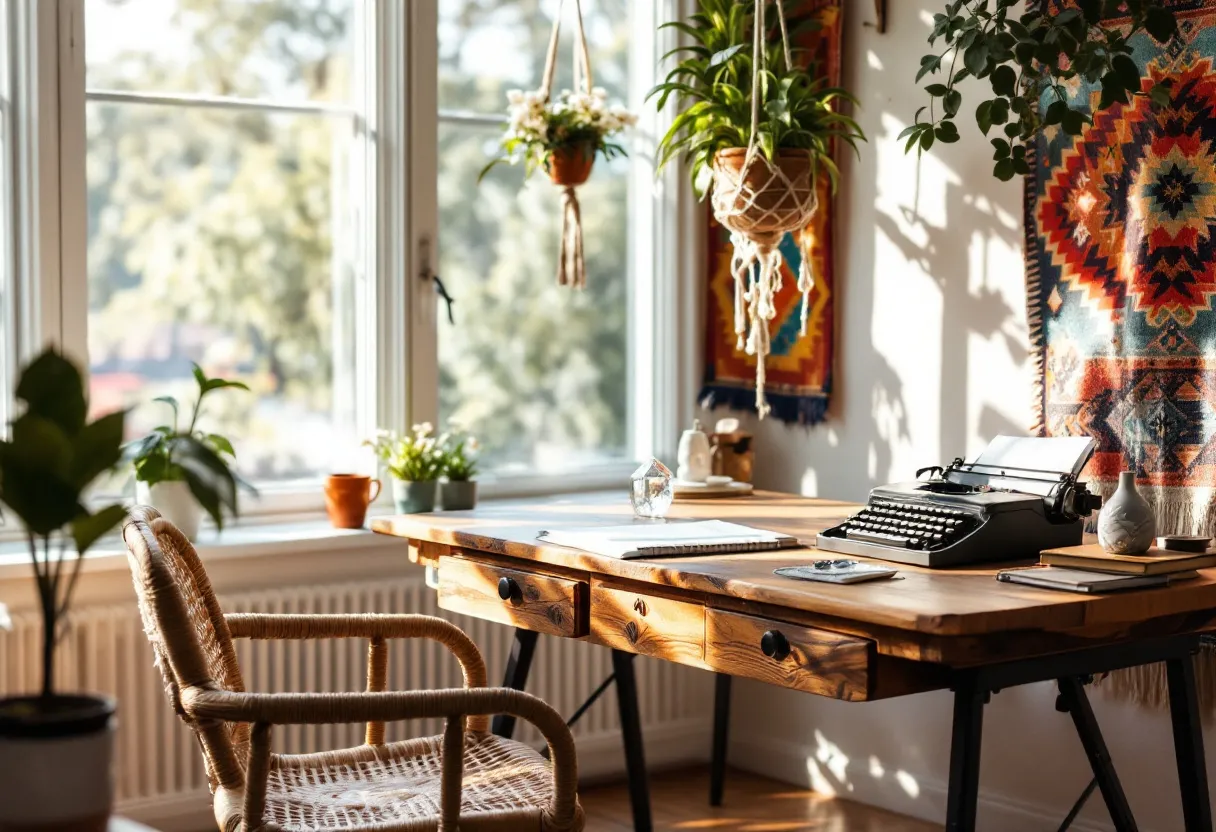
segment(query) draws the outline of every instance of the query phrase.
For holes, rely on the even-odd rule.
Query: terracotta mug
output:
[[[333,474],[328,477],[324,491],[327,512],[332,524],[336,528],[358,529],[363,527],[368,506],[380,494],[381,482],[368,476],[352,474]]]

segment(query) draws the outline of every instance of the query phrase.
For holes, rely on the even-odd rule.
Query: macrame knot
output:
[[[575,186],[569,185],[562,190],[563,214],[563,222],[557,270],[557,281],[559,285],[570,285],[576,288],[586,288],[586,276],[580,208]]]

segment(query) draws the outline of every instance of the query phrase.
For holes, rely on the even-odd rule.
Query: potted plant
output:
[[[85,387],[77,366],[50,349],[33,360],[20,374],[15,398],[25,404],[25,411],[10,423],[9,439],[0,441],[0,517],[15,517],[24,529],[43,623],[41,693],[0,699],[0,829],[64,828],[105,832],[112,803],[113,699],[95,695],[58,693],[55,688],[55,648],[66,627],[66,617],[85,553],[124,518],[125,510],[119,503],[92,509],[85,496],[91,482],[119,463],[126,412],[119,411],[88,422]]]
[[[225,436],[200,430],[198,425],[204,399],[212,391],[224,389],[249,390],[242,382],[208,377],[196,363],[192,373],[199,389],[186,430],[181,430],[179,424],[179,402],[172,396],[162,396],[153,400],[170,406],[173,416],[172,423],[158,427],[141,439],[131,442],[125,449],[127,458],[134,464],[138,502],[153,506],[191,541],[197,536],[203,510],[211,517],[217,528],[222,530],[225,507],[235,517],[238,513],[237,488],[242,487],[256,494],[254,489],[231,470],[230,463],[235,457],[233,446]]]
[[[463,429],[454,426],[441,439],[441,451],[443,456],[442,473],[445,479],[440,488],[441,506],[446,511],[469,510],[476,506],[477,484],[473,479],[477,472],[477,454],[479,447],[476,438]]]
[[[443,457],[441,448],[430,423],[415,424],[409,433],[401,435],[393,431],[380,430],[373,440],[363,443],[372,448],[392,479],[392,492],[396,511],[403,514],[431,512],[435,509],[439,479],[443,469]]]
[[[625,155],[624,147],[610,140],[626,128],[636,124],[638,118],[621,106],[608,106],[606,90],[596,87],[588,93],[576,93],[566,89],[552,102],[545,90],[525,91],[516,89],[508,92],[508,126],[500,144],[500,154],[481,171],[478,182],[498,164],[523,164],[526,178],[539,168],[544,168],[554,183],[562,187],[580,185],[588,179],[597,153],[609,159]]]
[[[922,57],[916,81],[947,69],[943,77],[925,86],[931,101],[917,111],[913,123],[899,135],[906,140],[905,152],[929,150],[935,142],[954,143],[961,137],[954,121],[964,102],[958,83],[970,77],[988,80],[993,94],[977,106],[974,119],[985,137],[996,127],[1001,134],[991,140],[994,150],[994,176],[1003,181],[1031,172],[1025,145],[1045,126],[1057,125],[1071,136],[1080,135],[1096,114],[1116,103],[1127,104],[1130,96],[1147,95],[1160,107],[1170,103],[1170,88],[1161,82],[1144,91],[1129,41],[1138,33],[1146,30],[1157,42],[1168,43],[1178,31],[1174,14],[1163,2],[1148,0],[1077,0],[1075,7],[1045,14],[1035,3],[1024,14],[1015,13],[1022,0],[996,0],[994,5],[951,0],[935,17],[928,44],[935,47],[940,39],[945,49]],[[1065,87],[1078,81],[1100,85],[1101,94],[1093,113],[1071,106]],[[1126,18],[1126,25],[1103,25],[1112,15]]]
[[[803,231],[818,210],[821,175],[825,175],[834,193],[840,174],[832,155],[837,140],[855,151],[865,135],[853,119],[835,108],[842,102],[858,103],[848,92],[812,76],[795,57],[801,51],[790,46],[803,27],[790,31],[778,5],[775,22],[767,18],[769,0],[699,0],[699,11],[688,20],[669,23],[690,38],[673,52],[686,56],[649,94],[661,111],[675,95],[679,111],[658,147],[658,170],[680,153],[689,164],[694,188],[701,198],[709,194],[716,219],[730,231],[734,248],[735,326],[739,348],[757,359],[757,409],[762,419],[770,409],[765,398],[765,359],[770,351],[770,322],[778,315],[774,299],[782,283],[780,243],[786,233]],[[804,309],[809,309],[814,280],[811,235],[798,234],[802,260],[797,281]],[[803,315],[801,335],[805,335],[807,317]],[[804,26],[818,25],[812,18]]]

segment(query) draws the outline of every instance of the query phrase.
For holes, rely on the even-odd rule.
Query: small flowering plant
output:
[[[444,457],[443,464],[443,474],[450,481],[456,482],[473,480],[477,473],[479,444],[476,438],[461,428],[454,426],[441,438],[440,443]]]
[[[439,440],[435,437],[433,426],[429,423],[415,424],[410,432],[400,436],[396,431],[379,430],[373,439],[364,442],[365,446],[371,447],[390,475],[396,479],[408,482],[426,482],[438,480],[444,471],[444,452]]]
[[[508,92],[508,127],[499,147],[501,154],[482,170],[479,181],[498,163],[525,164],[525,177],[547,164],[554,152],[578,149],[591,157],[599,151],[608,159],[626,155],[625,148],[609,139],[637,123],[637,116],[620,105],[608,106],[606,90],[596,86],[589,94],[564,90],[555,100],[546,101],[541,91],[512,90]]]

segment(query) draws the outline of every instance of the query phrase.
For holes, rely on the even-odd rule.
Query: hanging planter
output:
[[[694,187],[703,198],[708,192],[716,219],[730,232],[733,249],[732,270],[735,286],[735,325],[739,349],[757,358],[756,406],[761,419],[770,411],[765,395],[765,361],[771,346],[770,324],[777,316],[775,298],[782,289],[782,258],[778,246],[786,233],[803,231],[820,208],[818,185],[825,174],[834,192],[840,174],[831,154],[834,141],[840,139],[854,149],[865,137],[856,122],[833,109],[837,99],[857,102],[849,93],[816,80],[794,61],[781,0],[777,0],[776,33],[771,44],[765,15],[769,0],[756,0],[753,14],[741,13],[733,0],[700,0],[700,12],[680,27],[695,42],[676,51],[690,53],[651,93],[661,111],[671,96],[677,96],[681,108],[659,146],[659,169],[680,153],[690,165]],[[796,234],[802,256],[797,286],[802,295],[801,336],[806,334],[811,292],[815,285],[810,235]]]
[[[574,0],[577,27],[574,60],[574,91],[566,90],[551,101],[564,0],[560,0],[554,21],[541,86],[537,91],[512,90],[508,94],[509,125],[500,145],[501,154],[482,170],[478,182],[496,165],[524,163],[526,179],[540,166],[547,171],[552,182],[562,190],[563,221],[557,271],[557,283],[585,288],[586,278],[580,208],[576,188],[586,182],[591,173],[597,153],[609,159],[626,155],[623,147],[609,139],[637,122],[637,117],[619,105],[608,107],[606,91],[593,85],[589,54],[582,20],[580,0]]]

